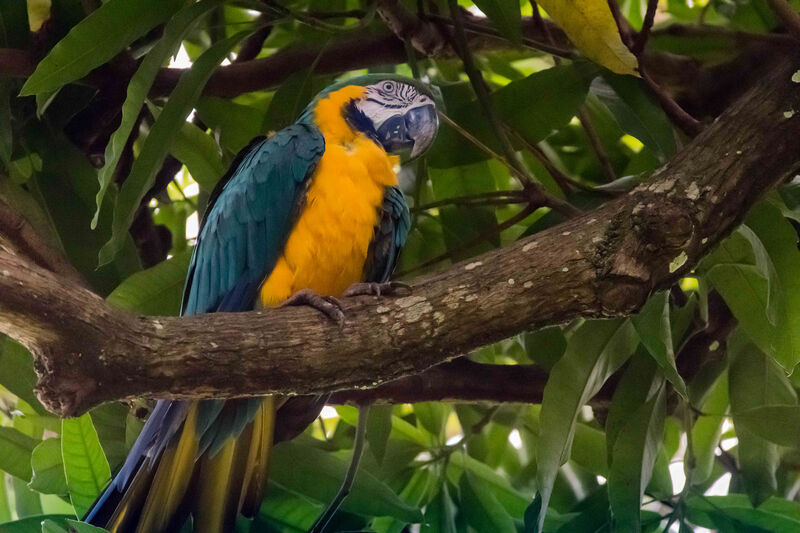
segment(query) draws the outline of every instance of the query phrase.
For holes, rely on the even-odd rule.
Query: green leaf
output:
[[[428,505],[425,510],[424,522],[421,528],[422,533],[457,533],[455,521],[456,509],[447,489],[447,483],[442,483],[441,487],[438,493]]]
[[[199,16],[219,4],[219,0],[208,0],[187,6],[166,25],[163,36],[153,49],[145,56],[136,72],[128,84],[127,95],[121,110],[122,116],[120,124],[111,136],[105,150],[104,165],[98,173],[99,188],[96,198],[97,209],[92,220],[92,228],[96,227],[104,196],[112,180],[117,164],[150,89],[160,68],[178,48],[185,35]]]
[[[685,382],[678,372],[675,363],[670,316],[669,291],[662,291],[651,296],[638,315],[634,316],[631,320],[639,335],[640,340],[647,350],[651,354],[663,371],[665,376],[684,399],[688,399],[688,393]]]
[[[94,11],[70,31],[49,53],[39,64],[22,88],[20,95],[25,96],[53,90],[83,77],[95,68],[109,61],[129,44],[171,16],[184,2],[180,0],[111,0]]]
[[[585,63],[558,66],[537,72],[521,80],[509,83],[492,94],[492,101],[499,115],[511,126],[522,134],[529,143],[537,143],[555,130],[568,124],[586,98],[591,81],[597,71]],[[427,158],[431,167],[444,168],[486,160],[490,157],[444,122],[440,127],[437,140]],[[492,130],[487,126],[484,116],[477,108],[478,104],[474,101],[465,101],[460,95],[456,101],[447,103],[449,116],[458,124],[485,144],[499,153],[501,148]]]
[[[61,436],[62,454],[70,498],[78,516],[83,516],[110,480],[111,475],[109,466],[99,441],[98,436],[89,414],[85,414],[78,418],[68,419],[63,419]]]
[[[640,346],[631,359],[614,391],[605,426],[608,465],[613,462],[613,453],[616,441],[621,431],[631,420],[636,410],[644,403],[651,398],[660,386],[660,379],[656,375],[657,365],[653,358],[646,353],[646,349]]]
[[[0,427],[0,470],[4,471],[13,476],[26,482],[30,480],[31,476],[31,454],[39,441],[28,436],[14,428],[8,427]]]
[[[277,131],[284,128],[293,123],[297,119],[301,112],[314,96],[312,70],[308,68],[295,73],[288,77],[276,90],[265,115],[263,131]]]
[[[493,494],[480,479],[467,472],[462,475],[459,485],[460,493],[460,509],[464,514],[469,525],[478,532],[485,533],[516,533],[516,528],[512,519]]]
[[[556,326],[542,329],[532,332],[527,332],[522,335],[522,342],[529,358],[536,364],[543,367],[547,371],[551,370],[556,361],[562,357],[567,345],[567,341],[561,328]]]
[[[740,426],[765,439],[784,446],[793,447],[800,447],[800,406],[790,405],[764,405],[736,413],[736,419]]]
[[[211,97],[202,97],[196,105],[198,115],[206,124],[219,129],[220,144],[232,152],[237,153],[249,143],[254,137],[265,134],[263,127],[265,116],[264,110],[252,106],[244,105],[221,98]]]
[[[789,221],[784,218],[780,208],[766,200],[754,207],[746,220],[748,226],[752,232],[742,229],[721,243],[701,264],[701,271],[705,270],[710,281],[723,297],[744,330],[753,339],[760,349],[772,357],[789,373],[800,360],[800,253],[796,247],[797,236]]]
[[[193,124],[184,121],[175,139],[170,153],[188,168],[189,172],[192,177],[204,191],[211,192],[225,171],[225,167],[223,163],[218,144],[212,137]]]
[[[708,271],[707,276],[712,285],[721,295],[747,334],[765,351],[771,354],[777,355],[777,346],[776,341],[780,334],[775,325],[771,324],[766,314],[768,293],[767,282],[762,276],[758,268],[752,265],[740,264],[716,264]],[[724,240],[717,252],[723,251],[728,243]]]
[[[497,225],[497,219],[493,209],[484,207],[446,206],[439,209],[439,217],[445,244],[448,250],[461,250],[453,257],[453,261],[463,260],[475,254],[487,251],[500,245],[500,235],[496,233],[485,238],[482,244],[464,249],[464,244],[470,242],[486,233],[486,229]],[[429,173],[435,198],[441,199],[489,192],[495,189],[491,175],[490,165],[485,161],[471,165],[464,165],[447,169],[430,169]]]
[[[796,533],[800,528],[800,506],[795,502],[791,502],[781,498],[772,498],[764,502],[756,510],[745,495],[736,494],[725,496],[691,496],[686,500],[692,521],[704,526],[717,528],[713,520],[708,523],[708,514],[716,512],[725,514],[724,516],[741,524],[761,528],[772,533]],[[701,520],[705,514],[706,520]]]
[[[105,529],[72,519],[65,520],[70,527],[70,533],[102,533],[107,531]]]
[[[608,480],[609,500],[615,524],[615,533],[641,532],[640,511],[641,499],[652,475],[652,471],[660,447],[664,429],[666,402],[666,389],[662,377],[654,379],[655,393],[644,403],[639,405],[628,422],[620,431],[612,453],[613,457]]]
[[[39,443],[33,451],[31,457],[32,477],[29,484],[30,488],[38,492],[46,494],[66,495],[68,492],[61,450],[61,442],[59,438],[50,438]]]
[[[121,248],[125,236],[144,195],[153,185],[155,177],[171,147],[175,131],[181,126],[197,101],[206,83],[219,64],[241,40],[251,33],[249,29],[214,44],[200,56],[189,71],[182,76],[146,139],[120,192],[114,214],[112,237],[100,251],[99,260],[101,266],[111,261]]]
[[[14,494],[15,509],[17,516],[21,517],[35,515],[39,515],[43,514],[40,494],[28,488],[27,481],[15,477],[11,477],[11,488]]]
[[[797,234],[789,221],[785,219],[778,206],[766,201],[756,205],[747,216],[746,223],[759,238],[774,267],[779,288],[772,293],[781,295],[779,313],[776,322],[777,331],[781,333],[776,340],[776,360],[787,372],[791,372],[800,360],[800,252],[797,247]],[[758,265],[761,252],[754,250]],[[766,309],[770,309],[768,300]]]
[[[621,76],[606,72],[592,82],[591,91],[607,106],[622,129],[640,141],[657,155],[660,161],[664,162],[673,156],[677,149],[674,128],[657,101],[653,99],[650,93],[643,88],[640,81],[628,76]]]
[[[6,474],[0,470],[0,524],[11,521],[12,519],[12,510],[10,506],[10,499],[11,494],[8,489],[8,484],[6,481]],[[2,531],[2,525],[0,525],[0,531]]]
[[[716,457],[715,453],[721,438],[722,427],[729,404],[728,376],[723,373],[712,386],[704,402],[700,407],[700,414],[692,428],[692,445],[695,458],[695,466],[692,477],[693,484],[700,485],[706,482],[711,475]]]
[[[108,462],[112,471],[117,470],[122,464],[128,453],[128,447],[126,442],[127,420],[130,410],[126,405],[120,402],[108,402],[91,410],[89,414]]]
[[[47,414],[47,412],[38,400],[34,392],[37,380],[33,367],[32,357],[28,350],[10,338],[0,336],[0,384],[19,398],[25,401],[39,414]]]
[[[295,440],[278,444],[273,450],[270,465],[270,479],[285,488],[294,492],[327,504],[337,492],[347,469],[348,463],[318,448]],[[358,473],[352,490],[342,506],[342,510],[367,516],[392,516],[410,523],[420,522],[422,517],[418,509],[411,507],[400,499],[391,489],[368,472],[362,469]]]
[[[445,426],[448,416],[451,411],[449,405],[442,402],[423,402],[414,404],[414,412],[418,420],[427,431],[438,438],[443,438]]]
[[[177,315],[180,309],[187,270],[192,255],[191,251],[185,251],[150,268],[133,274],[119,285],[107,298],[108,302],[115,307],[137,313],[149,315],[164,316]]]
[[[123,279],[141,267],[134,243],[129,234],[124,236],[122,252],[114,262],[99,269],[97,263],[97,250],[110,236],[112,198],[107,198],[101,213],[101,228],[93,231],[90,226],[95,207],[97,188],[96,172],[82,152],[61,133],[38,123],[29,126],[33,129],[27,139],[35,150],[42,156],[43,168],[26,184],[45,211],[55,231],[71,264],[77,268],[95,292],[105,296]]]
[[[514,43],[521,44],[521,12],[518,0],[475,0],[474,3],[494,24],[501,33]]]
[[[735,232],[744,237],[750,244],[755,260],[755,265],[761,275],[767,283],[766,315],[770,323],[775,324],[778,316],[780,307],[782,303],[781,284],[774,265],[763,243],[755,232],[745,225],[741,225]]]
[[[259,516],[251,531],[271,531],[266,528],[260,529],[256,528],[262,520],[267,521],[272,525],[280,526],[279,531],[297,531],[301,533],[309,531],[324,509],[324,504],[311,501],[279,486],[274,483],[270,483],[266,491],[266,497],[260,507]]]
[[[60,526],[62,524],[66,526],[66,519],[75,517],[73,515],[41,515],[35,516],[30,516],[11,522],[0,524],[0,533],[43,533],[43,522],[51,521]]]
[[[754,506],[758,506],[777,491],[776,472],[780,459],[778,446],[752,433],[743,425],[737,424],[737,413],[761,406],[781,404],[797,405],[796,393],[780,368],[751,342],[742,335],[734,335],[729,341],[728,348],[731,361],[729,372],[730,401],[733,414],[733,420],[739,442],[737,455],[746,490]]]
[[[366,437],[370,449],[374,455],[379,465],[383,462],[387,445],[390,435],[392,427],[392,414],[393,406],[389,404],[377,404],[371,406],[367,422]]]
[[[508,479],[484,463],[468,455],[460,453],[455,453],[450,456],[450,465],[454,473],[458,474],[467,471],[475,478],[480,478],[484,486],[489,488],[499,502],[512,517],[522,517],[531,498],[523,494],[512,486]]]
[[[41,533],[70,533],[65,519],[62,523],[49,519],[41,522]]]
[[[585,323],[570,337],[565,355],[554,365],[544,391],[540,421],[540,440],[537,446],[537,469],[538,490],[542,500],[541,510],[537,520],[537,531],[541,531],[558,469],[569,456],[578,412],[581,408],[602,386],[606,379],[628,359],[639,343],[635,329],[628,319],[590,321]]]
[[[422,507],[427,501],[429,492],[431,491],[432,486],[436,484],[436,478],[429,468],[411,468],[413,472],[410,479],[405,485],[399,496],[405,502],[414,507]],[[391,517],[378,517],[373,520],[371,526],[375,533],[401,533],[407,524],[405,521],[400,521]]]

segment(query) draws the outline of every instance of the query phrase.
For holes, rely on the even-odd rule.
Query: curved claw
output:
[[[406,283],[393,281],[382,283],[370,282],[356,283],[352,285],[344,292],[343,296],[347,297],[360,296],[364,295],[369,296],[398,296],[402,294],[409,295],[412,293],[412,287]]]
[[[327,317],[341,326],[345,320],[345,314],[341,303],[336,297],[321,295],[309,289],[302,289],[294,294],[282,303],[279,307],[290,306],[308,306],[313,308],[325,315]]]

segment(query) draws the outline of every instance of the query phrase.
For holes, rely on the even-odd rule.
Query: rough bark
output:
[[[137,396],[164,397],[231,397],[266,393],[303,394],[366,388],[416,373],[475,348],[524,331],[577,318],[626,316],[638,310],[652,290],[672,284],[736,226],[749,208],[771,187],[795,173],[800,157],[800,115],[786,112],[800,107],[800,86],[790,80],[798,57],[786,55],[754,78],[756,84],[647,182],[628,194],[580,217],[503,248],[414,281],[414,294],[400,298],[361,297],[344,301],[347,320],[342,327],[324,319],[313,309],[297,308],[188,317],[135,317],[112,308],[96,295],[12,252],[0,249],[0,329],[32,350],[40,376],[39,395],[46,406],[62,415],[76,415],[101,402]]]

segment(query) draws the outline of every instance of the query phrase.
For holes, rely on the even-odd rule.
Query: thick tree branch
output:
[[[420,374],[410,376],[386,383],[373,389],[342,391],[332,394],[328,403],[358,405],[364,402],[391,403],[409,403],[429,401],[488,402],[499,403],[508,402],[531,403],[540,403],[548,375],[546,371],[536,365],[492,365],[476,363],[465,358],[461,358],[435,366]],[[601,397],[594,400],[599,401],[609,399]]]
[[[345,301],[346,323],[341,327],[322,318],[315,310],[299,308],[188,317],[135,317],[110,307],[101,298],[16,254],[0,251],[0,329],[32,350],[40,377],[39,396],[49,408],[63,415],[75,415],[103,401],[139,396],[164,397],[229,397],[267,393],[310,394],[371,387],[421,371],[470,350],[523,331],[582,317],[626,316],[638,310],[653,289],[670,286],[737,225],[749,207],[769,189],[797,170],[800,151],[800,115],[785,116],[785,110],[800,109],[800,86],[790,81],[798,57],[788,54],[754,77],[755,86],[672,160],[656,172],[651,181],[589,213],[503,248],[415,281],[413,295],[394,299],[362,297]]]

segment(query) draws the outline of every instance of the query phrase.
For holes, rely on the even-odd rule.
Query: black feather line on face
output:
[[[358,108],[356,99],[351,99],[344,107],[343,115],[349,126],[355,130],[360,131],[364,134],[379,146],[382,146],[379,140],[374,124],[370,118]]]

